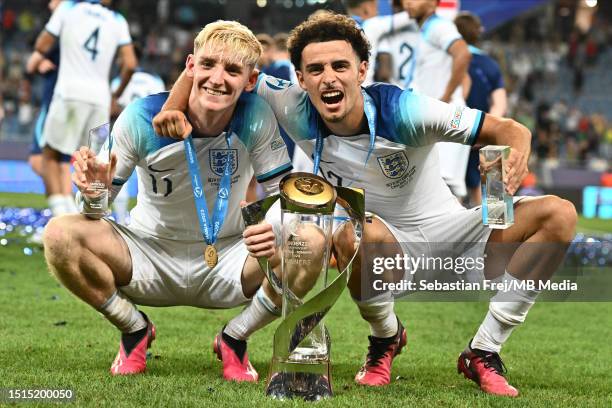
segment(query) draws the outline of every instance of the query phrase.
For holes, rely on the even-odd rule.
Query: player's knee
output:
[[[570,202],[555,196],[545,197],[546,202],[542,208],[545,213],[543,220],[542,227],[545,228],[550,238],[556,242],[570,242],[573,238],[575,234],[575,229],[577,221],[577,213],[574,205]]]
[[[60,266],[68,262],[78,249],[79,235],[79,229],[74,226],[78,222],[75,216],[65,215],[66,216],[55,217],[51,219],[45,228],[43,238],[46,260],[50,265],[55,267]]]
[[[354,251],[355,237],[354,230],[351,223],[343,223],[337,230],[334,234],[333,240],[333,244],[336,256],[339,264],[345,265],[348,261],[353,255]]]
[[[377,218],[373,218],[371,223],[364,223],[363,243],[368,244],[380,244],[385,243],[392,242],[393,238],[391,234],[387,228],[382,221]]]

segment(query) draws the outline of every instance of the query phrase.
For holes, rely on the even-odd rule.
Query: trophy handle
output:
[[[319,323],[337,300],[346,286],[350,275],[351,265],[358,253],[365,219],[365,198],[363,189],[337,187],[337,197],[336,202],[344,208],[350,216],[354,224],[356,239],[355,251],[348,264],[328,286],[315,296],[285,317],[276,330],[274,338],[274,356],[286,359],[301,342]]]

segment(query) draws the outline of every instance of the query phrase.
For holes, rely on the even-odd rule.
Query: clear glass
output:
[[[284,318],[301,305],[325,288],[328,282],[327,268],[330,254],[333,220],[333,215],[306,215],[282,210],[282,268],[283,300],[282,314]],[[327,345],[328,341],[324,325],[322,320],[297,346],[290,354],[289,361],[304,363],[329,359]]]
[[[89,140],[88,147],[96,156],[92,166],[88,170],[88,178],[92,177],[88,187],[84,194],[84,198],[87,202],[89,208],[86,208],[85,213],[99,214],[108,212],[109,179],[110,163],[110,149],[108,144],[110,131],[110,125],[106,123],[89,131]]]
[[[509,156],[510,150],[510,146],[486,146],[480,149],[480,164],[482,196],[482,210],[483,224],[495,229],[504,229],[509,227],[514,224],[513,199],[511,195],[507,193],[503,179],[505,172],[505,162]]]

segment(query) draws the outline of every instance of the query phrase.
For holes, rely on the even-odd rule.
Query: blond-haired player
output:
[[[138,203],[132,211],[132,222],[128,228],[100,216],[68,215],[55,218],[47,225],[44,237],[46,258],[52,272],[75,295],[101,313],[122,332],[119,352],[111,368],[112,375],[142,373],[146,368],[146,351],[155,337],[155,325],[134,305],[163,306],[186,305],[204,308],[231,308],[252,301],[258,305],[248,317],[258,323],[250,326],[254,330],[270,321],[257,316],[258,310],[267,317],[275,305],[262,287],[263,274],[258,266],[257,257],[269,256],[273,265],[278,264],[273,227],[267,223],[247,228],[243,233],[240,205],[253,174],[269,194],[277,187],[279,176],[291,170],[291,166],[273,112],[258,95],[242,92],[254,89],[257,77],[254,67],[262,49],[251,32],[237,22],[219,21],[207,25],[194,40],[194,54],[187,56],[186,73],[194,80],[188,107],[189,128],[193,137],[190,143],[156,136],[150,121],[161,108],[167,97],[167,92],[139,99],[127,106],[116,122],[110,138],[111,161],[108,181],[111,201],[136,168],[139,181]],[[256,381],[258,376],[248,360],[245,340],[235,338],[225,330],[215,338],[215,351],[223,363],[223,377],[237,381]],[[85,146],[76,152],[74,182],[80,191],[81,206],[92,214],[86,190],[90,182],[94,154]],[[210,245],[214,246],[218,255],[218,263],[205,262],[204,250]],[[201,211],[196,211],[195,197],[201,197],[211,217],[208,221],[202,219]],[[222,223],[217,236],[207,234],[200,224]],[[199,166],[199,171],[188,165],[186,150]],[[203,180],[195,186],[192,181],[197,174]],[[233,323],[234,332],[243,326]]]

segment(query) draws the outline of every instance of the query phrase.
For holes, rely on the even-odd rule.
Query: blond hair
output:
[[[253,33],[245,26],[235,21],[218,20],[218,21],[208,24],[199,32],[194,41],[194,55],[201,48],[205,46],[209,47],[210,49],[221,48],[227,53],[226,57],[231,60],[238,61],[247,66],[254,67],[259,59],[262,52],[261,45]]]

